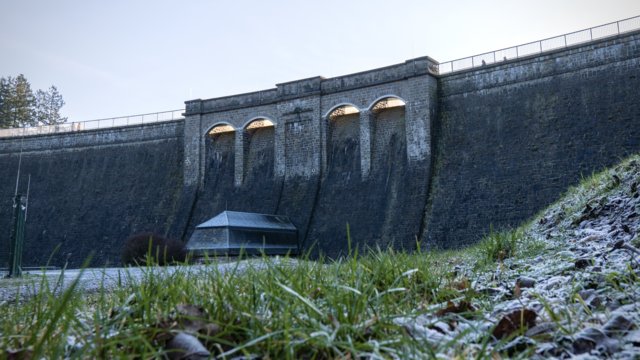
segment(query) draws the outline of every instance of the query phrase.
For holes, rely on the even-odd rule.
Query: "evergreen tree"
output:
[[[66,122],[67,118],[60,116],[60,110],[65,103],[62,97],[55,86],[51,86],[48,91],[38,90],[36,93],[36,120],[38,125],[52,125]]]
[[[10,76],[6,78],[0,78],[0,128],[12,128],[25,126],[48,125],[66,122],[67,118],[60,117],[60,109],[65,103],[62,97],[55,86],[51,86],[47,91],[37,90],[35,94],[32,92],[30,84],[24,76],[21,74],[14,78]]]
[[[15,79],[15,88],[11,104],[13,118],[12,123],[16,126],[33,126],[37,124],[35,117],[35,97],[31,89],[30,83],[26,79],[21,73]]]
[[[0,78],[0,128],[7,128],[14,127],[12,121],[12,114],[11,110],[13,93],[14,93],[14,80],[11,76],[7,78]]]

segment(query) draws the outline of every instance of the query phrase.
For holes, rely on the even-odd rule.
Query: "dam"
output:
[[[226,210],[287,216],[298,230],[303,253],[333,257],[344,255],[350,246],[405,249],[454,248],[475,243],[490,230],[517,226],[552,202],[582,178],[640,150],[640,31],[635,29],[568,45],[545,49],[544,41],[538,42],[539,50],[528,54],[516,46],[516,57],[507,49],[442,64],[428,57],[414,58],[395,65],[332,78],[314,77],[276,84],[275,88],[218,98],[186,100],[184,116],[166,121],[20,136],[15,134],[0,139],[0,267],[6,266],[17,168],[21,161],[20,188],[26,188],[27,174],[31,175],[29,211],[23,257],[24,266],[51,265],[77,267],[93,252],[93,266],[119,266],[123,241],[133,233],[152,231],[186,241],[198,224]]]

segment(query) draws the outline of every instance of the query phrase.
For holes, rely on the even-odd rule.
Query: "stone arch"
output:
[[[352,103],[345,102],[334,105],[333,107],[332,107],[324,114],[323,119],[328,119],[332,114],[340,109],[349,108],[353,108],[356,112],[360,112],[360,109],[355,105]]]
[[[378,112],[387,108],[398,107],[402,106],[402,107],[406,106],[407,101],[398,96],[391,94],[387,94],[389,95],[384,95],[377,98],[371,103],[367,110],[373,113]]]
[[[276,123],[270,118],[265,116],[258,116],[250,119],[246,121],[242,127],[242,128],[246,130],[258,128],[263,127],[267,127],[271,126],[275,127]]]
[[[396,164],[403,163],[406,159],[407,144],[406,137],[406,101],[400,97],[395,95],[384,95],[374,100],[369,107],[370,130],[369,131],[371,142],[370,156],[371,162],[371,171],[386,171],[391,168]]]
[[[210,138],[214,138],[218,135],[224,133],[226,133],[235,132],[236,130],[230,123],[226,122],[219,122],[215,124],[214,124],[205,131],[206,136]]]
[[[359,176],[361,164],[360,157],[360,109],[356,106],[350,103],[341,103],[334,106],[327,112],[323,118],[323,125],[325,129],[325,168],[328,176],[335,176],[336,172],[344,174],[344,177]]]
[[[270,118],[263,116],[250,118],[243,126],[239,140],[241,147],[240,151],[242,155],[241,163],[242,165],[240,182],[247,184],[264,179],[270,179],[274,177],[275,163],[275,129],[276,123]]]

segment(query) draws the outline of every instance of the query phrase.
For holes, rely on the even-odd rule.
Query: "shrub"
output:
[[[185,261],[186,257],[186,251],[182,242],[170,239],[158,234],[150,232],[136,234],[131,236],[125,241],[122,253],[122,260],[125,265],[144,265],[149,264],[166,265]]]

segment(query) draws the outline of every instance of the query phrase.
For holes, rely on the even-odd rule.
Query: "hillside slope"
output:
[[[580,185],[569,190],[563,198],[545,210],[528,224],[511,232],[492,235],[476,248],[481,259],[469,257],[467,264],[458,267],[461,277],[471,279],[470,287],[479,292],[489,294],[488,302],[483,304],[471,303],[486,312],[485,319],[470,322],[467,326],[459,326],[434,333],[432,328],[419,325],[439,321],[433,314],[421,315],[406,322],[412,333],[419,335],[434,345],[447,341],[481,342],[482,333],[468,329],[491,329],[494,325],[494,335],[503,324],[505,343],[493,343],[487,347],[510,355],[540,358],[558,357],[563,358],[581,354],[588,354],[599,357],[638,358],[640,354],[640,234],[640,156],[633,156],[620,164],[582,181]],[[521,328],[521,334],[514,339],[515,329],[509,330],[509,324]],[[498,257],[497,265],[491,261],[487,262],[486,257]],[[510,315],[521,319],[504,322]]]

